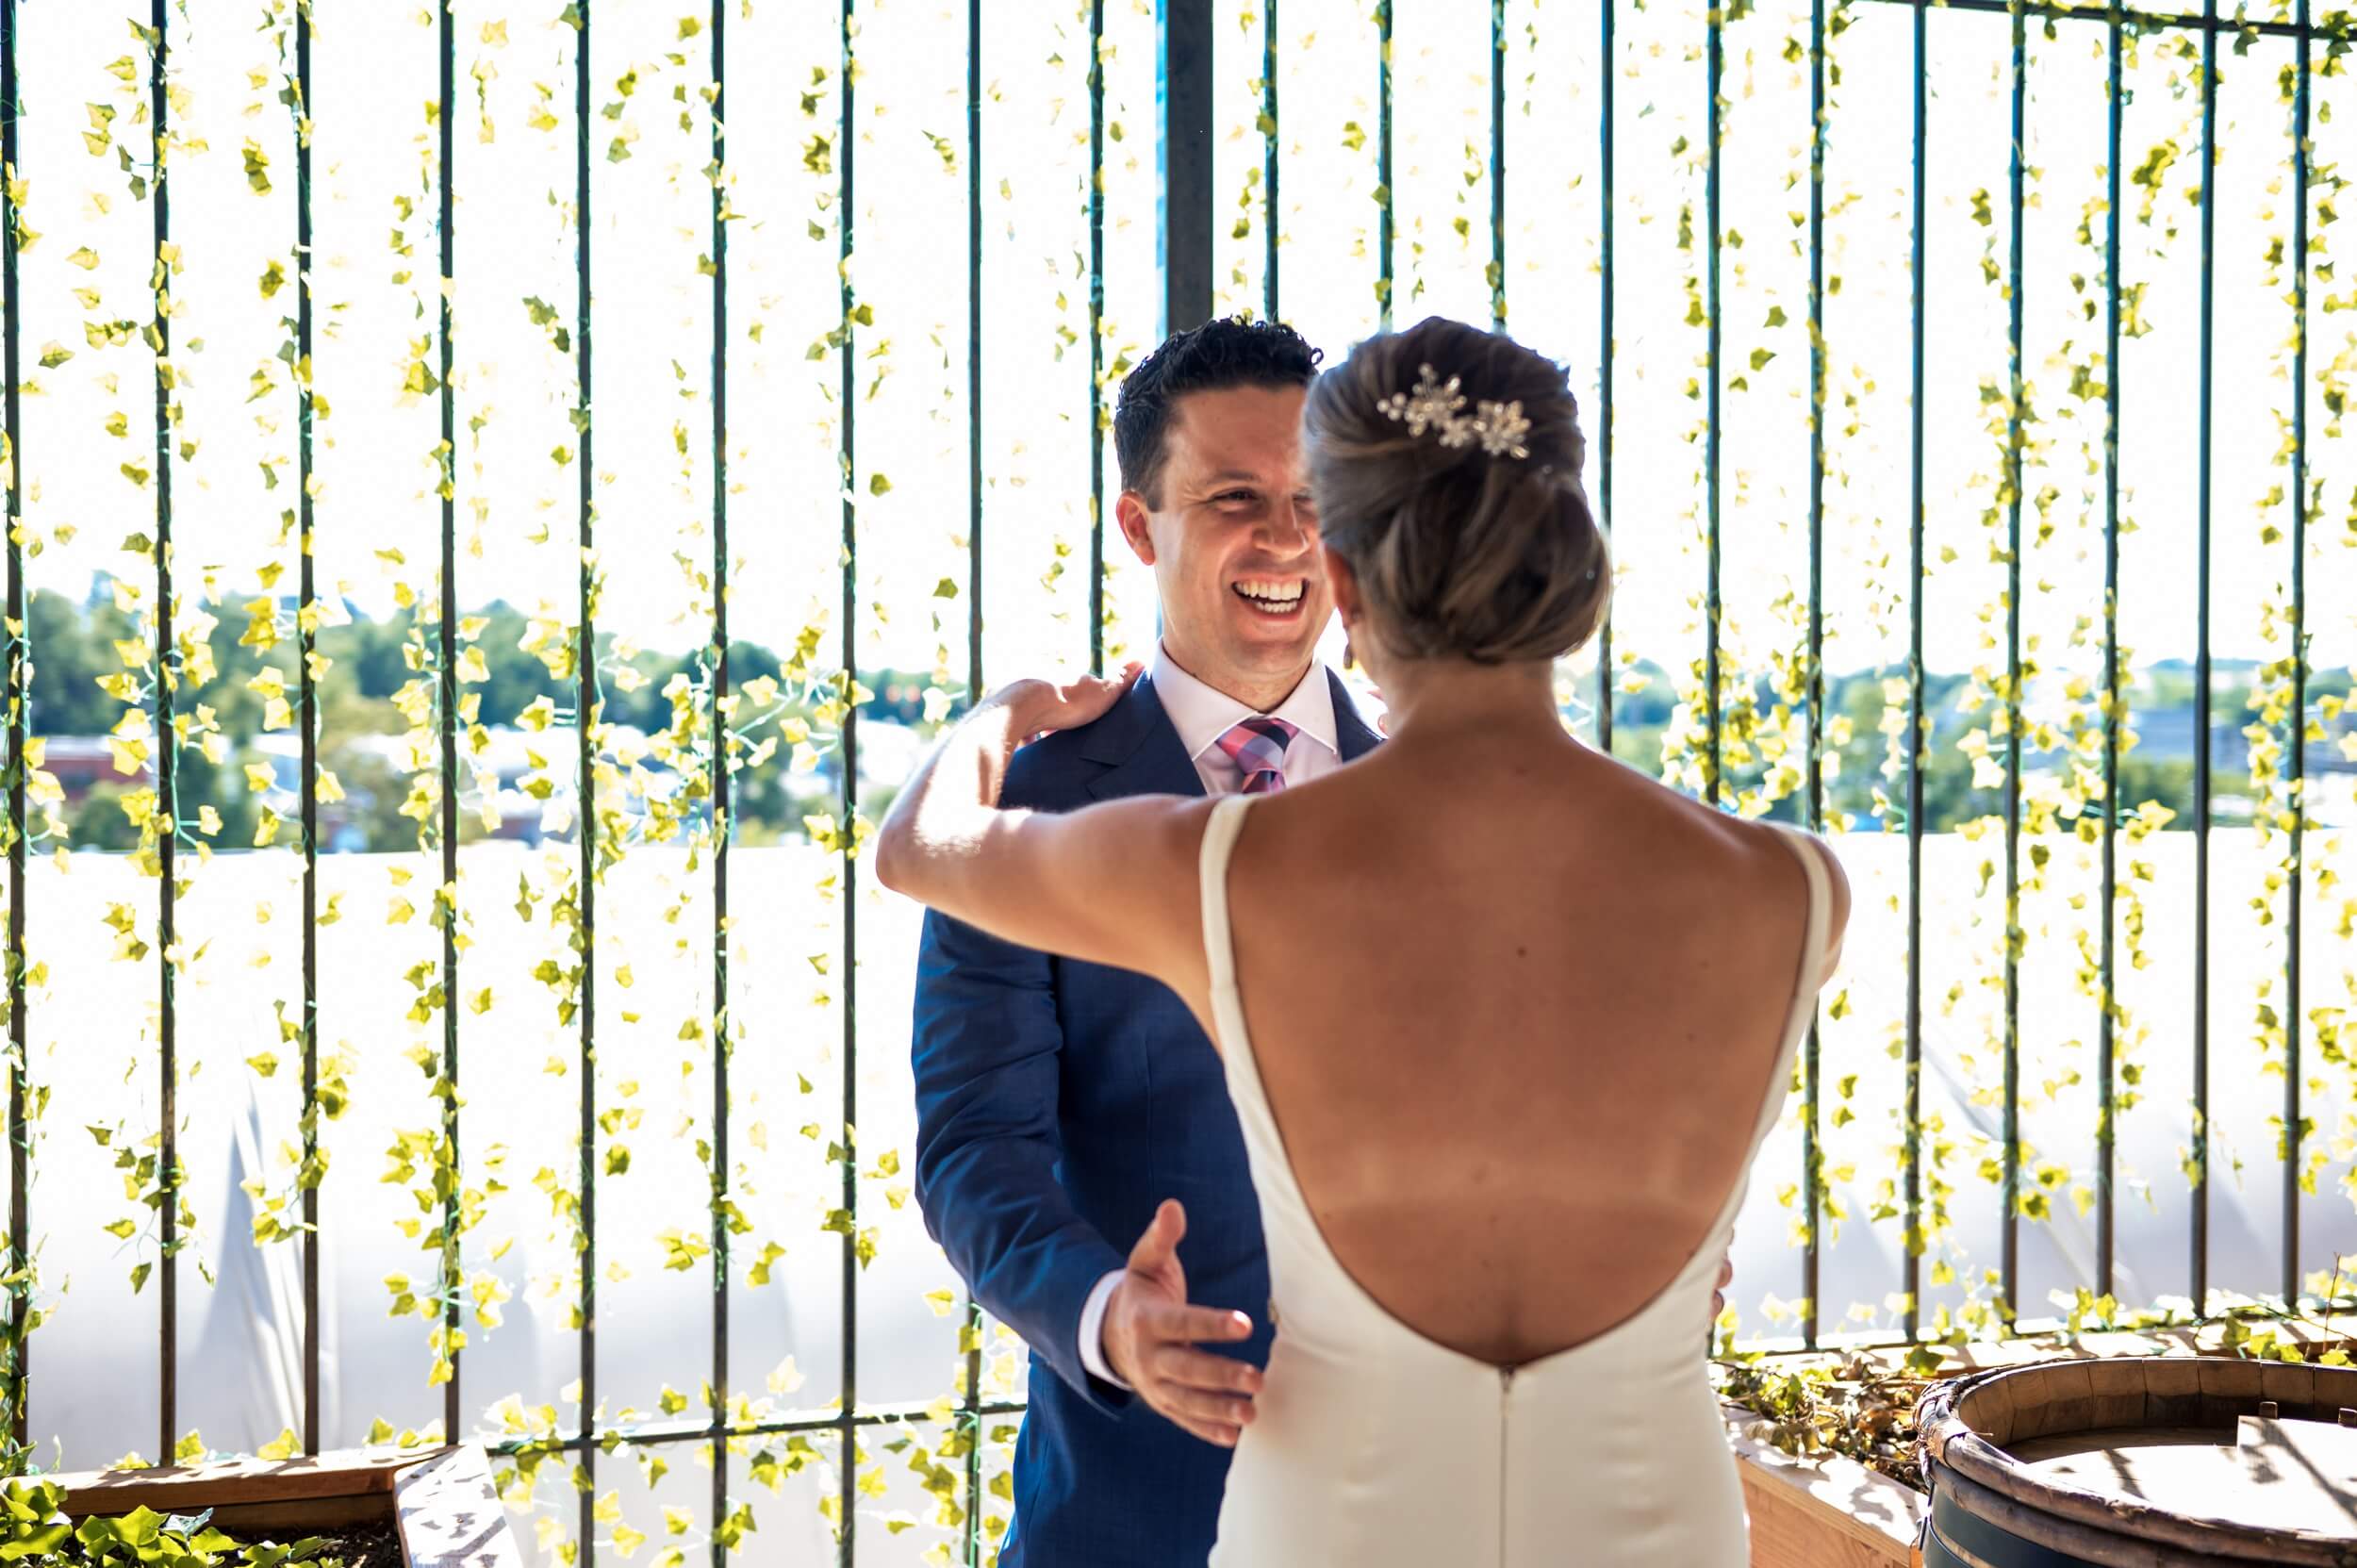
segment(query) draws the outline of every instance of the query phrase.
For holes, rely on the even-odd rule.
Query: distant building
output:
[[[147,777],[144,771],[127,774],[118,771],[107,737],[90,735],[55,735],[42,737],[42,769],[57,780],[69,804],[78,806],[100,782],[127,785]]]

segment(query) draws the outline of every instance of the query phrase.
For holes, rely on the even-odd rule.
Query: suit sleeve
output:
[[[982,1306],[1016,1330],[1067,1383],[1101,1411],[1120,1409],[1130,1395],[1088,1373],[1079,1350],[1079,1329],[1088,1297],[1104,1274],[1124,1267],[1127,1258],[1079,1214],[1054,1172],[1060,1155],[1059,1088],[1063,1035],[1056,1004],[1054,966],[1047,954],[1003,942],[965,924],[929,911],[924,921],[915,999],[913,1061],[917,1110],[915,1188],[928,1228]],[[1019,778],[1009,779],[1008,803],[1022,803]]]

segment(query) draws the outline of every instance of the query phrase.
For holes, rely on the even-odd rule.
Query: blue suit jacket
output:
[[[1163,1197],[1180,1198],[1189,1217],[1180,1255],[1193,1302],[1248,1313],[1257,1333],[1231,1352],[1264,1365],[1270,1345],[1268,1274],[1257,1201],[1219,1057],[1179,999],[1161,982],[1130,971],[1065,960],[996,940],[964,924],[929,913],[924,927],[912,1035],[917,1110],[915,1191],[930,1230],[986,1310],[1019,1332],[1031,1347],[1029,1403],[1014,1459],[1014,1521],[999,1559],[1005,1568],[1091,1568],[1113,1564],[1201,1568],[1211,1545],[1230,1453],[1187,1434],[1145,1405],[1085,1372],[1077,1331],[1086,1297],[1105,1272],[1119,1268]],[[1095,725],[1055,734],[1016,753],[1001,794],[1005,805],[1059,811],[1141,794],[1203,795],[1200,777],[1145,679]],[[1362,754],[1377,742],[1329,671],[1343,760]]]

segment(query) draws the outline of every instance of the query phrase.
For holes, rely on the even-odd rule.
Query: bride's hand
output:
[[[1027,741],[1050,733],[1082,727],[1101,718],[1132,686],[1143,672],[1145,666],[1132,660],[1117,674],[1106,677],[1084,676],[1063,684],[1035,679],[1018,680],[998,690],[989,701],[1011,709],[1016,717],[1016,733]]]

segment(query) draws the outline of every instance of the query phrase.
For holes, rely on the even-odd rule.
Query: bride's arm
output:
[[[883,885],[1007,941],[1080,959],[1142,971],[1177,983],[1202,969],[1196,867],[1205,803],[1162,796],[1121,800],[1065,814],[1000,809],[997,804],[1011,757],[1027,736],[1092,723],[1127,691],[1137,672],[1134,667],[1118,680],[1082,680],[1063,687],[1044,681],[1016,681],[984,700],[941,739],[896,800],[873,843],[875,875]]]

